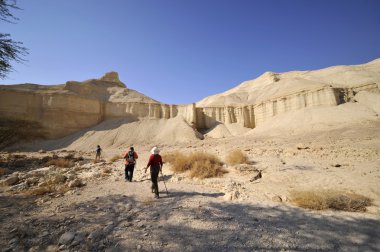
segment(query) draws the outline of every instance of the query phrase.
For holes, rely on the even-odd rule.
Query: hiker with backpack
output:
[[[126,181],[132,182],[133,174],[136,162],[136,159],[138,159],[138,155],[137,154],[134,150],[134,147],[130,147],[130,150],[124,155],[125,163],[125,177]]]
[[[101,156],[101,152],[102,150],[99,144],[98,146],[97,144],[96,153],[95,161],[99,160],[100,162]]]
[[[160,150],[156,147],[155,147],[151,150],[151,154],[147,165],[145,168],[145,174],[149,166],[150,168],[151,177],[152,185],[152,193],[155,193],[155,198],[159,198],[158,182],[158,178],[159,172],[162,172],[162,167],[163,165],[162,158],[159,154]]]

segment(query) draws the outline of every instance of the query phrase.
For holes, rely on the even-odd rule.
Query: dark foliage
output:
[[[10,34],[4,33],[0,33],[0,79],[4,79],[7,75],[7,74],[13,70],[11,63],[14,61],[18,63],[24,62],[23,56],[29,53],[28,52],[27,48],[23,47],[23,43],[21,42],[15,41],[11,38]],[[20,9],[16,5],[16,0],[0,0],[0,21],[11,23],[15,23],[13,22],[19,19],[11,13],[11,9]]]

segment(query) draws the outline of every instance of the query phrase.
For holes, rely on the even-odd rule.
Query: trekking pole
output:
[[[168,189],[167,191],[166,183],[165,183],[162,171],[161,172],[161,177],[165,187],[167,195],[168,195]]]

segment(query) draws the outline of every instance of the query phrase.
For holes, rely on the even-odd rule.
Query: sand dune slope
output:
[[[44,141],[27,146],[28,149],[43,149],[47,150],[63,148],[85,151],[93,150],[98,144],[107,149],[114,149],[136,144],[149,144],[153,145],[162,144],[170,144],[193,141],[203,137],[195,130],[180,117],[169,119],[156,119],[132,120],[127,118],[119,119],[113,119],[105,121],[94,127],[84,130],[78,132],[60,139]]]

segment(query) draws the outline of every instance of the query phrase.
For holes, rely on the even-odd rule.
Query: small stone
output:
[[[88,236],[87,239],[95,241],[96,240],[100,238],[101,236],[100,232],[96,231],[91,232]]]
[[[137,250],[141,250],[142,248],[142,246],[141,245],[137,245]]]
[[[70,245],[70,244],[73,240],[75,236],[75,233],[69,232],[64,233],[59,239],[59,243],[58,241],[59,246],[61,244],[66,245]]]
[[[282,198],[279,196],[277,195],[272,197],[272,201],[277,202],[282,202]]]
[[[114,225],[112,224],[110,224],[106,226],[103,230],[104,233],[108,233],[112,232],[113,228],[114,230]]]
[[[18,238],[14,238],[12,239],[7,243],[10,245],[18,243]]]
[[[41,235],[41,237],[45,237],[49,235],[49,232],[48,231],[44,231]]]
[[[0,184],[7,186],[10,186],[16,184],[19,180],[19,179],[18,175],[13,175],[15,176],[12,176],[8,178],[1,181]]]
[[[81,187],[83,184],[81,180],[77,178],[78,179],[75,179],[69,182],[68,187],[69,185],[69,188]]]
[[[85,237],[83,234],[76,234],[74,239],[71,244],[71,246],[76,246],[80,244],[84,241]]]
[[[224,196],[224,200],[227,201],[231,201],[232,199],[232,193],[226,193]]]

